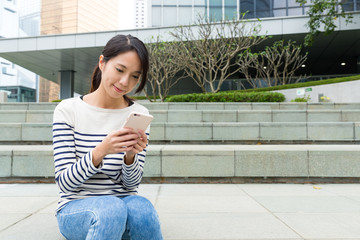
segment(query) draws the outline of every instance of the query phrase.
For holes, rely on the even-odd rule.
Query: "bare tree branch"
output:
[[[209,86],[211,92],[218,92],[226,79],[237,72],[235,57],[242,51],[258,44],[265,39],[265,36],[258,36],[260,32],[260,26],[259,22],[251,22],[243,19],[243,17],[239,20],[222,21],[214,23],[206,17],[198,17],[195,25],[180,26],[174,29],[170,34],[178,41],[184,50],[179,54],[179,58],[183,64],[185,73],[196,82],[203,92],[206,92],[206,86]]]
[[[249,50],[239,55],[237,63],[239,67],[239,71],[244,74],[249,84],[253,87],[258,87],[273,86],[289,84],[292,81],[297,81],[304,77],[302,76],[295,78],[296,71],[304,64],[307,59],[307,53],[302,54],[301,49],[302,51],[301,45],[296,45],[296,42],[292,41],[288,41],[286,45],[285,45],[283,40],[274,42],[273,46],[266,47],[264,51],[254,54]],[[253,69],[256,73],[251,75],[248,69]],[[265,86],[260,83],[265,81]]]
[[[147,48],[149,53],[150,59],[150,65],[148,75],[148,80],[150,84],[152,90],[153,96],[153,100],[156,101],[157,94],[163,102],[164,101],[170,90],[175,84],[185,77],[185,75],[180,73],[183,67],[177,61],[180,46],[178,42],[164,42],[158,37],[153,39],[152,43],[147,44]],[[148,98],[150,96],[146,95]]]

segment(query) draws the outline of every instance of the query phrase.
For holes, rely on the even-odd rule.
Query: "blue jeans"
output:
[[[65,238],[69,240],[78,240],[83,239],[90,240],[119,240],[123,239],[140,240],[163,240],[158,216],[151,202],[140,196],[134,195],[121,198],[113,196],[107,196],[91,197],[79,200],[74,200],[66,204],[57,214],[57,218],[60,231]]]

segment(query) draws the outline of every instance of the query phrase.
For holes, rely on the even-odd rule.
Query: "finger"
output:
[[[140,129],[137,131],[139,132],[141,137],[145,139],[147,139],[147,135],[146,135],[145,131],[144,131]]]
[[[146,149],[147,144],[145,143],[147,142],[139,141],[137,143],[141,149],[141,152],[145,147]]]
[[[129,152],[133,151],[134,147],[132,146],[128,146],[130,147],[125,147],[121,149],[119,149],[119,152]]]
[[[146,146],[148,141],[147,140],[147,136],[145,132],[141,130],[139,130],[140,135],[141,133],[140,140],[145,143]]]
[[[114,142],[122,142],[134,140],[138,140],[138,135],[136,134],[125,134],[127,135],[118,136],[113,138]]]
[[[140,152],[144,149],[140,146],[142,145],[136,144],[134,145],[134,149],[138,150]]]
[[[114,135],[120,136],[132,133],[135,133],[133,129],[131,128],[123,128],[114,132],[116,134]]]
[[[125,148],[127,147],[136,145],[138,142],[137,140],[130,140],[132,141],[127,141],[118,143],[116,146],[118,148]]]

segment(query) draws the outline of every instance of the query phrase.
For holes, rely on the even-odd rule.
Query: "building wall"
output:
[[[101,31],[114,30],[118,30],[118,0],[107,0],[105,5],[103,1],[91,0],[42,0],[41,17],[41,35],[57,34],[76,33]],[[39,101],[44,102],[48,102],[59,98],[60,88],[59,84],[53,82],[41,77],[39,86],[40,90],[39,97]]]
[[[117,30],[119,25],[118,22],[118,0],[106,0],[104,5],[104,1],[92,0],[78,0],[78,11],[77,15],[78,19],[78,27],[77,32],[87,32],[98,31]]]
[[[13,37],[17,37],[18,35],[19,16],[18,11],[17,5],[15,0],[0,0],[0,37],[9,37],[7,38]]]
[[[135,27],[138,28],[142,28],[147,27],[147,9],[146,0],[136,0],[135,3]]]
[[[285,95],[285,101],[288,102],[296,98],[306,97],[310,97],[309,103],[310,102],[316,103],[319,102],[321,96],[325,96],[328,97],[330,102],[342,103],[353,102],[360,102],[360,95],[358,94],[358,90],[360,87],[360,80],[354,81],[338,83],[323,85],[301,88],[281,90],[273,91],[275,92],[279,92]]]

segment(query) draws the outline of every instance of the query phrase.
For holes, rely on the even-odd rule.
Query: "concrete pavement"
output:
[[[308,240],[360,239],[360,184],[324,184],[320,185],[302,184],[142,184],[138,193],[148,198],[155,206],[159,214],[165,239],[178,240],[201,240],[209,239],[248,240],[252,239],[261,240],[310,239]],[[55,184],[0,184],[0,240],[17,240],[21,239],[34,240],[50,239],[54,240],[63,239],[58,230],[54,211],[57,200],[57,189]]]

